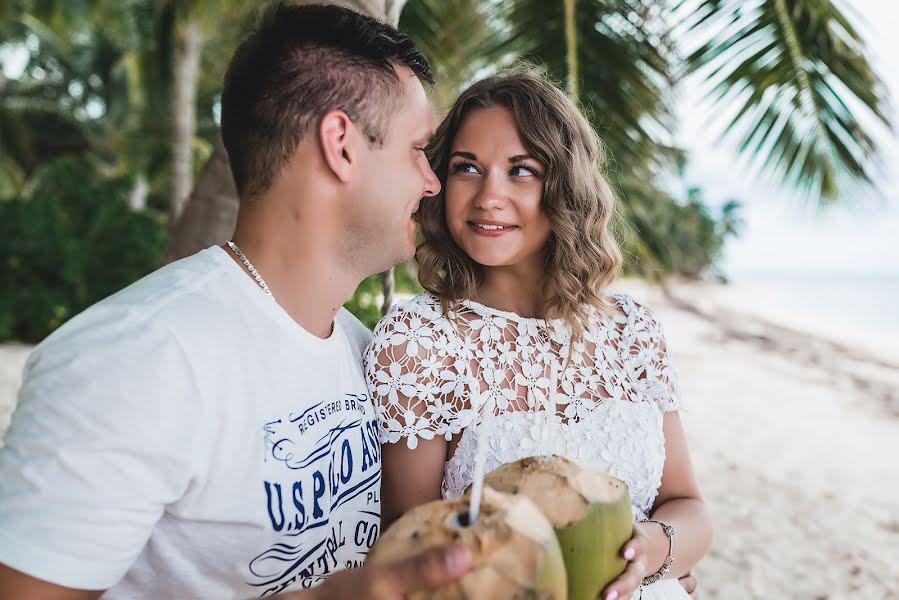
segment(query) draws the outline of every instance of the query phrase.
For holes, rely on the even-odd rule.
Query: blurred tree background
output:
[[[431,100],[442,113],[468,82],[522,60],[541,68],[579,103],[606,144],[613,183],[619,193],[618,236],[624,248],[629,274],[656,279],[712,275],[725,239],[740,232],[739,202],[723,198],[707,205],[700,191],[679,179],[688,158],[678,146],[674,110],[678,83],[688,77],[699,78],[708,89],[708,113],[724,120],[724,131],[763,172],[821,204],[839,200],[847,189],[870,186],[878,151],[858,116],[888,124],[884,86],[870,67],[863,42],[844,8],[831,0],[361,0],[345,3],[398,25],[417,42],[432,62],[438,81]],[[228,239],[238,204],[217,129],[221,82],[228,58],[265,3],[231,0],[6,0],[0,12],[0,339],[40,340],[74,314],[168,261]],[[417,291],[412,265],[403,265],[393,272],[366,279],[347,306],[371,327],[395,292]]]

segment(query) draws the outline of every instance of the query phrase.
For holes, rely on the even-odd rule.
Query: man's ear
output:
[[[320,143],[325,161],[337,178],[343,182],[349,181],[353,165],[356,158],[354,143],[356,135],[355,127],[346,113],[341,110],[334,109],[327,112],[320,121],[318,132]]]

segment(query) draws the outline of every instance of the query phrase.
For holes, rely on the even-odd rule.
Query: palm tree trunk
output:
[[[395,276],[394,269],[391,269],[381,274],[382,280],[383,300],[381,308],[381,313],[382,315],[386,314],[393,304],[394,300],[395,286]]]
[[[579,84],[578,80],[579,74],[577,47],[576,22],[575,23],[576,0],[563,0],[565,17],[566,56],[567,68],[567,92],[572,99],[577,100],[579,93]]]
[[[202,35],[199,22],[192,20],[178,28],[175,44],[174,73],[172,108],[172,149],[170,215],[170,221],[174,226],[180,217],[191,190],[193,169],[192,160],[193,141],[196,133],[196,92]]]
[[[210,246],[223,243],[232,237],[236,220],[238,207],[238,197],[230,170],[227,154],[219,138],[212,153],[199,175],[194,190],[186,204],[185,210],[172,231],[172,238],[164,262],[169,262],[193,254]]]

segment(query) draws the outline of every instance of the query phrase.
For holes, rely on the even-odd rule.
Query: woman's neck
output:
[[[527,318],[546,316],[541,314],[542,304],[544,299],[542,285],[542,273],[535,270],[525,270],[512,267],[491,267],[486,269],[483,282],[478,286],[474,300],[487,306],[500,310],[514,313]]]

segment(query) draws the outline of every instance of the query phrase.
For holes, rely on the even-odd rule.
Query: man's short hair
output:
[[[408,37],[385,23],[342,7],[331,5],[293,5],[281,2],[266,10],[255,30],[236,50],[226,73],[222,97],[221,132],[239,195],[243,198],[257,196],[267,190],[284,165],[294,154],[301,139],[318,125],[324,114],[333,109],[343,110],[364,132],[373,146],[383,144],[387,121],[396,109],[401,86],[394,64],[406,65],[421,79],[433,84],[429,63]]]

